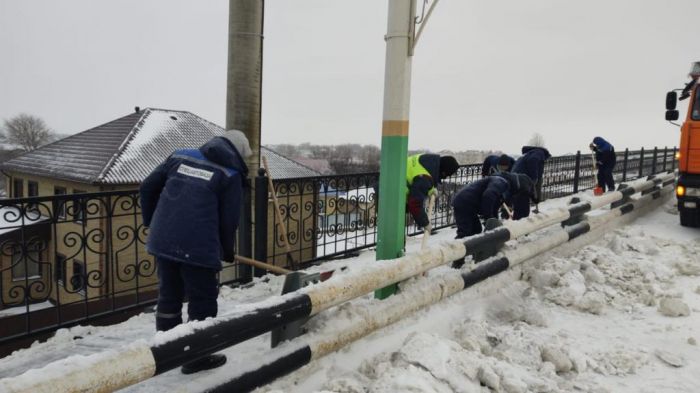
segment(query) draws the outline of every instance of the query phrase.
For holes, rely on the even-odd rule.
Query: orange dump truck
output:
[[[677,101],[681,100],[690,99],[685,120],[681,126],[681,132],[680,149],[678,154],[679,172],[678,182],[676,188],[681,225],[696,227],[700,226],[700,62],[695,62],[691,68],[690,76],[692,80],[682,89],[675,90],[668,93],[666,99],[666,120],[673,122],[679,119],[679,112],[676,108]],[[682,91],[679,98],[677,91]]]

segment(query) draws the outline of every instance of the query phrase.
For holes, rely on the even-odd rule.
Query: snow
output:
[[[25,391],[28,386],[32,386],[31,391],[37,393],[44,393],[71,391],[113,391],[124,386],[125,381],[138,381],[154,374],[155,368],[150,349],[144,340],[138,340],[121,347],[117,347],[88,355],[72,355],[40,369],[32,369],[19,376],[0,380],[0,391]],[[107,377],[116,373],[123,378],[117,379]],[[84,373],[83,370],[90,370],[90,373]]]
[[[680,227],[676,220],[668,220],[668,205],[631,226],[609,231],[601,240],[570,255],[550,255],[538,258],[523,266],[523,279],[507,285],[497,286],[480,297],[469,291],[358,342],[346,350],[323,359],[321,364],[313,364],[259,391],[278,390],[289,392],[324,390],[337,392],[356,391],[482,391],[481,385],[496,386],[507,392],[528,391],[693,392],[700,381],[698,365],[700,356],[695,345],[700,301],[694,291],[700,281],[695,273],[680,266],[687,263],[699,265],[700,231]],[[689,317],[667,318],[656,309],[655,302],[682,297],[695,311]],[[592,313],[583,306],[587,297],[600,306]],[[463,378],[457,386],[443,375],[445,369],[450,370],[452,379]],[[547,279],[532,280],[541,272],[551,273]],[[442,348],[450,347],[450,356],[445,357]],[[660,222],[666,225],[661,231],[656,226]]]
[[[34,303],[27,305],[18,306],[16,307],[12,307],[0,310],[0,317],[22,314],[26,313],[27,311],[32,312],[54,307],[54,304],[49,301],[43,301],[45,302]]]
[[[189,112],[168,110],[152,108],[147,108],[142,111],[143,115],[110,162],[99,176],[99,180],[106,183],[139,183],[158,165],[175,150],[201,145],[216,135],[221,135],[224,129]]]
[[[259,392],[396,392],[485,392],[489,388],[505,392],[549,391],[628,392],[695,392],[700,382],[700,354],[697,344],[700,321],[700,230],[680,227],[672,201],[625,227],[609,226],[599,240],[575,250],[561,250],[545,254],[380,330],[263,388]],[[153,313],[144,313],[116,326],[61,329],[54,338],[0,359],[0,377],[13,376],[72,354],[89,356],[103,350],[114,350],[142,338],[152,343],[182,332],[174,331],[154,336]],[[124,390],[133,392],[200,391],[230,378],[232,373],[247,369],[274,356],[298,347],[298,339],[270,351],[268,333],[223,351],[229,357],[226,367],[185,377],[177,369]],[[279,296],[283,278],[267,275],[246,288],[222,288],[219,300],[220,316],[249,309],[253,303]],[[315,335],[331,335],[376,307],[378,301],[369,295],[332,308],[311,319],[307,327]],[[373,251],[364,250],[358,258],[334,261],[312,269],[320,272],[349,265],[348,274],[374,259]],[[441,267],[424,276],[405,281],[404,289],[436,277],[448,267]],[[431,236],[430,243],[449,240],[455,235],[448,227]],[[563,206],[569,198],[541,203],[542,210]],[[408,253],[419,249],[421,238],[409,238]],[[665,304],[678,311],[673,317],[664,315]],[[188,324],[181,331],[195,328]]]

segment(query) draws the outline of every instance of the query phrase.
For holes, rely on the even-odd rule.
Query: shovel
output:
[[[424,228],[422,241],[421,245],[421,249],[425,249],[427,246],[429,237],[430,237],[432,229],[432,221],[434,213],[435,200],[436,198],[435,194],[431,194],[428,206],[429,224]]]
[[[592,175],[595,186],[593,190],[594,195],[597,196],[603,195],[604,192],[602,187],[601,186],[597,184],[596,174],[597,170],[597,165],[595,157],[595,153],[596,152],[592,151],[592,157],[593,173]]]

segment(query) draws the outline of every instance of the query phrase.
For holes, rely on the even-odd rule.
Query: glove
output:
[[[501,207],[500,211],[500,215],[501,219],[509,219],[510,217],[507,210],[505,208]]]
[[[429,219],[426,216],[424,219],[421,217],[415,219],[416,225],[420,228],[424,228],[429,227],[430,223]]]

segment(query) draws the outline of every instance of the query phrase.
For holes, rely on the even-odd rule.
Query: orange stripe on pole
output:
[[[382,124],[382,136],[408,136],[409,126],[409,120],[384,120]]]

